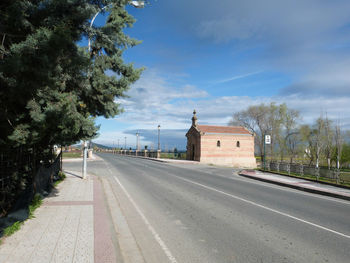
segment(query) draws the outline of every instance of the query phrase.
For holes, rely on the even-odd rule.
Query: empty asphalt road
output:
[[[141,252],[146,262],[260,262],[273,263],[271,262],[350,262],[350,202],[317,195],[239,177],[232,169],[200,165],[178,164],[169,164],[136,158],[106,154],[99,154],[103,161],[88,162],[89,173],[108,178]],[[80,169],[79,163],[66,163],[63,168],[69,170]]]

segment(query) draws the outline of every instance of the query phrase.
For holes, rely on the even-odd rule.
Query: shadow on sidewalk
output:
[[[79,175],[72,173],[73,172],[64,171],[65,173],[78,178],[83,179],[83,177]]]

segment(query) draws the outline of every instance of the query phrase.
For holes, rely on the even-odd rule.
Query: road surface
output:
[[[309,262],[350,262],[350,202],[308,193],[239,177],[234,169],[203,165],[175,164],[162,163],[138,158],[108,154],[99,154],[103,161],[88,162],[88,172],[108,179],[116,196],[145,261],[150,262],[255,262]],[[77,163],[65,163],[64,169],[72,170],[80,168]]]

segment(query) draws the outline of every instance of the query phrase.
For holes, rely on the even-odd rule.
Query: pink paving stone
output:
[[[94,262],[99,263],[116,262],[116,255],[110,231],[110,224],[108,219],[107,208],[103,197],[103,193],[102,186],[99,180],[94,176],[93,192],[93,196],[94,214]]]

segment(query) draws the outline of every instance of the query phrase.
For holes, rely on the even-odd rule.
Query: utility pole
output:
[[[162,126],[158,125],[158,151],[160,151],[160,127]]]
[[[87,142],[85,141],[83,141],[83,146],[82,144],[83,148],[83,179],[86,179],[87,177]]]
[[[136,149],[138,152],[139,148],[139,134],[137,131],[136,136]]]
[[[87,155],[87,142],[83,140],[83,178],[86,179],[86,173],[87,167],[86,169]],[[133,0],[134,1],[129,1],[129,4],[134,7],[137,8],[143,8],[145,5],[145,1],[141,1]],[[111,4],[105,6],[95,14],[90,23],[90,27],[91,29],[96,18],[100,13],[102,11],[106,9],[107,7],[113,5]],[[88,41],[88,50],[90,53],[91,49],[91,40],[89,36]],[[126,136],[125,138],[125,149],[126,147]],[[90,76],[90,72],[88,72],[88,76]],[[119,140],[118,143],[119,145]]]
[[[264,170],[266,170],[266,152],[265,147],[266,149],[266,144],[271,144],[271,136],[269,135],[265,135],[264,138],[265,136],[264,141]]]

